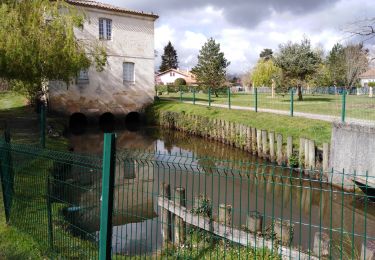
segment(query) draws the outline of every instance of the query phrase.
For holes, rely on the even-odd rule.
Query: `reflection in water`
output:
[[[233,224],[239,227],[245,225],[247,213],[256,210],[266,217],[264,229],[276,219],[287,220],[294,224],[294,235],[293,244],[306,249],[312,249],[315,232],[321,231],[332,235],[334,241],[342,241],[347,238],[346,244],[353,245],[358,251],[366,235],[368,240],[375,238],[375,215],[374,206],[366,201],[360,200],[361,194],[343,193],[315,180],[304,179],[302,175],[271,165],[263,165],[261,160],[242,151],[225,145],[167,130],[146,128],[139,132],[117,131],[117,140],[118,160],[116,166],[114,211],[113,250],[118,253],[130,255],[156,251],[161,245],[161,227],[160,210],[157,204],[160,183],[165,182],[170,184],[173,191],[177,186],[186,188],[187,205],[190,209],[195,197],[204,194],[212,200],[214,219],[218,214],[218,206],[222,203],[231,204],[233,208]],[[101,180],[99,175],[88,172],[74,174],[74,169],[72,169],[71,179],[88,188],[78,194],[68,192],[72,205],[80,205],[84,210],[77,211],[71,219],[79,227],[93,234],[99,230],[99,215]],[[76,152],[101,155],[103,134],[95,132],[88,132],[84,135],[70,137],[71,143]],[[149,154],[136,152],[136,149],[147,150]],[[84,208],[88,201],[91,208]],[[126,157],[121,154],[127,149]],[[214,158],[223,160],[209,159]]]

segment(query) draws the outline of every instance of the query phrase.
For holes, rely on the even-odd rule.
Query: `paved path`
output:
[[[341,121],[341,117],[326,115],[308,113],[300,112],[295,112],[292,114],[296,117],[301,117],[310,119],[319,120],[330,122],[339,122]],[[347,118],[345,119],[346,123],[363,125],[370,126],[375,126],[375,121],[358,119],[351,118]],[[258,112],[272,113],[275,114],[285,115],[289,116],[291,111],[270,109],[258,108]],[[231,105],[231,109],[238,110],[256,111],[254,107],[249,107]],[[226,108],[228,108],[228,105],[224,104],[215,104],[211,103],[211,107]],[[202,102],[195,102],[196,105],[204,106],[208,106],[208,103]],[[183,101],[183,103],[189,104],[193,104],[193,102],[191,101]],[[166,100],[176,101],[176,99],[162,98]]]

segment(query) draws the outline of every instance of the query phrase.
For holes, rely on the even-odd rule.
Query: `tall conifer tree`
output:
[[[177,53],[170,41],[169,41],[167,45],[164,48],[164,53],[162,56],[162,62],[160,67],[159,70],[161,72],[165,71],[169,69],[177,69],[178,67],[178,58]]]

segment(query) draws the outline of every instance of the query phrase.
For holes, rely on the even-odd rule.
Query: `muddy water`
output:
[[[125,149],[149,151],[148,155],[136,153],[135,160],[121,160],[117,161],[114,209],[113,250],[120,254],[129,255],[150,253],[161,248],[161,228],[160,209],[157,204],[160,182],[170,183],[172,191],[176,186],[186,188],[187,207],[191,209],[195,196],[202,195],[209,197],[213,205],[213,218],[217,217],[218,205],[223,203],[233,205],[233,226],[240,227],[245,226],[247,213],[251,211],[258,211],[265,217],[264,231],[272,229],[271,221],[277,219],[286,220],[294,225],[293,245],[312,250],[315,232],[322,231],[333,237],[333,249],[338,251],[342,247],[348,250],[353,247],[358,252],[365,237],[367,241],[375,239],[375,206],[371,203],[363,200],[361,194],[347,194],[293,172],[269,165],[264,167],[262,160],[242,151],[229,146],[186,135],[178,132],[153,128],[146,128],[137,132],[117,131],[117,151],[119,155]],[[89,131],[82,136],[70,136],[70,142],[76,152],[101,155],[103,134],[98,131]],[[85,230],[94,233],[99,230],[99,217],[86,218],[83,214],[79,214],[77,223]],[[96,200],[100,206],[100,195],[94,188],[85,193],[75,194],[77,203],[84,204],[86,200]],[[100,177],[86,184],[92,187],[99,187]],[[91,209],[90,216],[99,215],[99,207]],[[207,157],[237,162],[224,162],[204,158]]]

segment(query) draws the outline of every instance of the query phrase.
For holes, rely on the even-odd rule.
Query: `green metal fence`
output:
[[[371,187],[375,181],[367,175],[332,171],[327,173],[311,170],[294,169],[268,164],[240,161],[228,161],[191,155],[176,154],[129,150],[117,151],[105,149],[104,158],[49,151],[33,147],[0,142],[2,189],[4,202],[9,214],[9,223],[32,235],[50,255],[62,258],[99,258],[99,239],[103,237],[103,227],[109,223],[106,233],[109,238],[100,245],[100,249],[115,259],[133,258],[206,259],[210,258],[247,259],[316,259],[324,257],[335,259],[362,259],[374,252],[375,236],[375,205]],[[104,207],[112,217],[103,222],[103,211]],[[113,194],[113,205],[104,206]],[[352,179],[358,181],[359,186],[355,186]]]
[[[374,111],[375,103],[375,99],[367,94],[362,94],[358,95],[354,92],[349,92],[343,88],[334,93],[324,92],[315,92],[311,91],[303,94],[304,101],[298,101],[298,96],[295,89],[291,89],[289,93],[275,93],[273,97],[268,88],[256,88],[250,93],[236,92],[228,88],[226,92],[220,91],[218,97],[211,95],[211,90],[206,93],[201,92],[197,94],[193,91],[184,93],[180,92],[179,102],[189,102],[196,104],[221,107],[230,109],[233,108],[242,109],[246,108],[256,112],[263,112],[274,113],[293,116],[299,116],[330,121],[338,121],[371,125],[375,125],[375,115]],[[170,100],[176,99],[176,93],[171,92],[167,95],[161,96]]]

